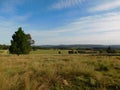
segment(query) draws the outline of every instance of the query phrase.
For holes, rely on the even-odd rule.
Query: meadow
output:
[[[99,56],[95,55],[95,56],[87,54],[84,55],[80,54],[69,54],[68,55],[67,50],[62,50],[60,55],[59,53],[58,55],[58,50],[35,50],[37,51],[33,51],[28,55],[21,55],[19,56],[15,55],[11,55],[6,51],[0,51],[0,90],[120,90],[120,56]]]

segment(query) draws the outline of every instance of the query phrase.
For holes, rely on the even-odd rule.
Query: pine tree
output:
[[[10,53],[13,54],[18,54],[16,55],[25,54],[29,54],[29,53],[31,49],[31,47],[26,35],[22,29],[21,27],[17,29],[19,30],[14,33],[16,34],[13,34],[12,39],[14,40],[11,40],[11,45],[9,49]]]

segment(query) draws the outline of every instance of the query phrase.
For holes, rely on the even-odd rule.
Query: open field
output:
[[[96,56],[86,55],[76,54],[70,55],[66,53],[68,51],[61,51],[65,53],[63,54],[59,54],[55,53],[58,51],[46,51],[42,50],[44,51],[34,51],[29,55],[19,55],[21,56],[13,55],[9,55],[8,52],[3,54],[1,52],[0,57],[0,90],[120,90],[120,56]]]
[[[58,54],[59,51],[62,53],[60,54],[68,54],[68,50],[59,50],[56,49],[57,50],[51,49],[45,50],[43,49],[39,50],[39,49],[35,51],[31,51],[31,54]]]

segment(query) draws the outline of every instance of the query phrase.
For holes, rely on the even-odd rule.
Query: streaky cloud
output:
[[[59,27],[52,30],[38,30],[30,31],[36,39],[38,43],[41,42],[43,44],[64,44],[85,43],[102,44],[118,44],[120,36],[119,37],[120,31],[120,12],[110,12],[112,13],[108,13],[97,15],[95,15],[84,17],[77,19],[74,21],[63,26],[64,27]],[[38,37],[41,37],[42,39],[43,40],[39,40]]]
[[[57,2],[52,5],[52,9],[56,9],[59,10],[57,9],[61,10],[59,9],[69,8],[74,6],[79,5],[85,1],[87,0],[58,0]]]
[[[90,8],[89,11],[92,12],[104,11],[108,11],[118,8],[120,8],[120,0],[110,0],[103,3],[100,3],[100,4]]]

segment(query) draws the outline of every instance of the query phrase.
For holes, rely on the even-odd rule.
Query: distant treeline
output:
[[[120,45],[39,45],[41,46],[37,45],[39,46],[33,46],[33,49],[57,49],[70,50],[70,49],[77,50],[94,50],[92,49],[97,50],[102,50],[100,49],[104,50],[108,48],[109,47],[111,47],[113,49],[117,49],[118,50],[119,49],[120,51]]]
[[[68,45],[63,46],[65,45],[58,46],[46,45],[44,46],[33,46],[33,50],[44,49],[44,50],[47,49],[45,50],[51,49],[55,49],[59,51],[58,53],[61,54],[61,51],[59,50],[68,50],[68,54],[105,54],[106,56],[107,53],[112,54],[120,54],[120,49],[118,48],[113,47],[109,46],[99,47],[95,47],[91,46],[93,47],[88,47],[88,44],[86,48],[86,46],[82,47],[78,46],[80,47],[76,46],[78,47],[73,46],[75,47],[69,45],[67,46]]]
[[[6,50],[9,49],[9,45],[0,45],[0,49],[2,50]]]
[[[46,49],[51,49],[66,50],[75,50],[80,51],[77,53],[85,53],[87,50],[87,53],[94,52],[106,53],[105,52],[111,53],[115,53],[120,51],[120,45],[106,46],[108,45],[104,46],[106,45],[44,45],[38,46],[40,45],[36,46],[34,45],[33,47],[32,45],[32,50],[42,49],[46,50],[44,49],[48,50]],[[9,45],[0,45],[0,50],[5,50],[9,49]]]

